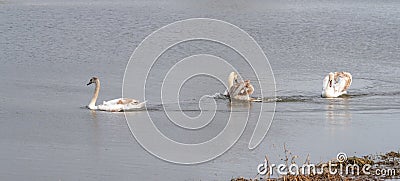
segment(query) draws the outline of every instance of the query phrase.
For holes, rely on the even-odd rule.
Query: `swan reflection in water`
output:
[[[252,105],[252,102],[239,100],[232,100],[234,101],[230,101],[227,103],[227,107],[229,108],[236,109],[251,109]]]
[[[329,124],[340,125],[348,125],[351,121],[352,116],[349,110],[349,98],[339,98],[335,99],[327,99],[328,103],[326,106],[326,119]]]

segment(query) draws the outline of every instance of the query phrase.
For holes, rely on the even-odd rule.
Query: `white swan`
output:
[[[258,100],[250,97],[250,96],[254,91],[254,87],[251,85],[249,80],[241,81],[243,82],[238,82],[238,76],[236,72],[231,72],[228,78],[228,90],[223,94],[230,98],[230,100],[237,100],[250,101],[254,101]]]
[[[141,109],[145,106],[145,102],[140,102],[140,104],[137,100],[133,99],[125,98],[120,98],[108,101],[104,101],[103,104],[99,105],[96,106],[95,104],[97,100],[100,89],[100,82],[98,78],[96,77],[92,77],[87,85],[89,85],[93,83],[97,86],[95,88],[94,94],[88,106],[87,107],[92,110],[97,110],[113,112],[125,111]]]
[[[350,73],[346,72],[335,72],[333,73],[331,72],[324,78],[323,83],[323,88],[321,96],[325,98],[333,98],[338,97],[344,94],[347,94],[347,90],[350,86],[352,81],[352,76]]]

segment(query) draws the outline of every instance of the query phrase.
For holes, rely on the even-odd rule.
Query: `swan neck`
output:
[[[100,89],[100,81],[98,80],[96,80],[95,84],[95,88],[93,96],[88,106],[90,110],[91,109],[95,109],[96,106],[95,106],[98,96]]]
[[[333,85],[334,75],[330,73],[329,76],[329,77],[326,87],[327,89],[332,88]]]
[[[228,88],[231,88],[233,86],[234,80],[234,75],[235,74],[231,73],[228,78]]]
[[[330,83],[331,79],[329,78],[325,86],[325,88],[326,90],[330,88]]]

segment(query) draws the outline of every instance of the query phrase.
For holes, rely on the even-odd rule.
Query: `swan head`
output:
[[[93,83],[95,83],[99,80],[98,79],[97,77],[92,77],[89,82],[88,84],[87,82],[87,86]]]
[[[329,76],[328,86],[331,87],[333,86],[334,75],[335,74],[331,72],[330,71]]]
[[[231,78],[235,80],[236,81],[237,81],[238,75],[236,72],[231,72],[229,76]]]

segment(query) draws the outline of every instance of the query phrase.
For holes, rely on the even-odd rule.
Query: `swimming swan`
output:
[[[352,81],[352,76],[350,73],[346,72],[335,72],[333,73],[331,72],[324,78],[323,83],[323,88],[321,96],[325,98],[333,98],[338,97],[344,94],[347,94],[347,90],[350,86]]]
[[[249,80],[241,81],[243,82],[238,82],[238,76],[236,72],[231,72],[228,78],[228,89],[224,94],[230,98],[230,100],[234,100],[251,101],[256,101],[256,99],[250,97],[250,96],[254,91],[254,87],[251,85]]]
[[[97,110],[113,112],[126,111],[135,110],[143,108],[145,106],[145,102],[144,102],[138,103],[140,102],[134,99],[125,98],[121,98],[108,101],[104,101],[103,104],[99,105],[96,106],[95,104],[97,100],[100,89],[100,82],[98,78],[96,77],[92,77],[87,85],[89,85],[93,83],[97,86],[95,88],[94,94],[88,106],[87,107],[92,110]]]

